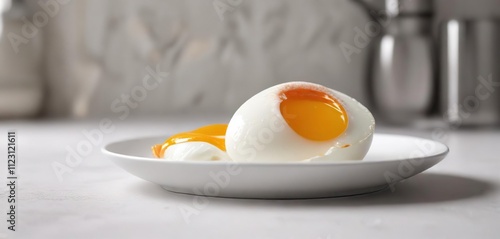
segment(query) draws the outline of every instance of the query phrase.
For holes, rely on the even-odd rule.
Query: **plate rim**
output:
[[[147,136],[124,139],[110,142],[101,147],[101,152],[105,155],[113,157],[135,161],[141,161],[170,164],[193,165],[203,166],[208,165],[216,165],[220,166],[229,165],[260,166],[272,167],[295,166],[325,166],[332,165],[341,166],[367,164],[377,164],[389,162],[401,162],[419,159],[423,160],[435,158],[439,158],[444,159],[449,152],[449,148],[446,144],[433,140],[415,136],[398,134],[374,133],[374,135],[380,135],[392,137],[403,137],[421,140],[427,140],[438,144],[444,146],[445,150],[439,153],[423,157],[403,158],[392,159],[388,160],[372,161],[354,160],[336,161],[298,162],[281,162],[277,161],[269,162],[245,162],[223,161],[183,161],[161,160],[156,158],[150,157],[135,156],[118,153],[110,151],[109,148],[114,145],[125,142],[143,139],[161,138],[165,138],[169,136]]]

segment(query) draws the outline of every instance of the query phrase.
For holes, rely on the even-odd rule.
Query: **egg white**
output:
[[[197,142],[187,142],[176,144],[169,146],[166,150],[163,158],[167,160],[176,161],[232,161],[226,153],[215,146],[209,143],[196,141]]]
[[[226,135],[226,147],[227,153],[232,160],[240,162],[276,162],[307,161],[311,159],[332,160],[362,160],[370,147],[375,125],[375,121],[369,110],[354,99],[344,94],[317,84],[305,82],[289,82],[274,86],[260,92],[245,102],[235,113],[229,123]],[[347,113],[349,121],[347,129],[339,136],[331,140],[325,141],[315,141],[304,138],[290,128],[281,114],[280,107],[281,100],[278,95],[285,89],[295,87],[313,89],[327,93],[332,96],[343,106]],[[345,144],[350,146],[344,148]],[[321,157],[326,155],[329,157]]]

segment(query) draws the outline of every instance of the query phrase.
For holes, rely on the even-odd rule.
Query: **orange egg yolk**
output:
[[[342,105],[334,98],[328,94],[320,91],[309,89],[297,88],[283,91],[280,95],[281,100],[280,107],[281,114],[291,129],[304,138],[315,141],[324,141],[333,139],[341,135],[348,128],[348,116]]]
[[[169,146],[176,144],[187,142],[199,141],[209,143],[224,151],[226,150],[225,145],[225,136],[227,128],[227,124],[214,124],[199,128],[193,131],[176,134],[167,139],[163,144],[157,144],[152,147],[152,151],[155,157],[159,158],[163,158],[166,150]]]

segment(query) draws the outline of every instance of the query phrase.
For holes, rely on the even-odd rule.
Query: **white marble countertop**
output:
[[[101,154],[100,147],[107,142],[133,137],[166,134],[189,129],[205,123],[218,122],[217,118],[192,116],[181,118],[114,120],[114,131],[104,135],[103,140],[91,148],[91,152],[59,180],[53,169],[53,164],[64,163],[70,149],[86,138],[81,130],[90,130],[98,128],[98,121],[15,121],[5,122],[0,125],[0,154],[5,155],[7,129],[17,129],[18,145],[18,193],[17,231],[12,233],[6,230],[5,220],[1,220],[0,238],[6,236],[16,238],[213,238],[420,238],[500,238],[500,130],[463,130],[444,133],[451,152],[444,161],[422,174],[398,184],[395,192],[388,191],[363,196],[327,199],[305,200],[255,200],[208,198],[208,206],[193,210],[193,196],[170,193],[153,184],[135,177],[115,166]],[[431,130],[378,129],[380,131],[434,138]],[[2,181],[6,179],[6,162],[2,159],[0,176]],[[7,209],[6,200],[7,193],[4,188],[1,201],[2,211]]]

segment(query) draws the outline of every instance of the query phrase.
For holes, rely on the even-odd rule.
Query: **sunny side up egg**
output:
[[[174,135],[162,144],[153,146],[153,152],[156,157],[174,160],[200,160],[204,161],[215,160],[245,162],[284,162],[307,161],[354,160],[361,160],[366,154],[370,146],[375,125],[375,121],[370,111],[351,97],[320,85],[304,82],[290,82],[271,87],[257,94],[245,102],[234,114],[228,125],[209,125],[193,131]]]
[[[226,135],[226,150],[231,159],[235,161],[287,161],[320,160],[362,160],[370,147],[375,125],[375,121],[369,110],[351,97],[323,86],[316,84],[304,82],[290,82],[271,87],[257,94],[244,103],[236,112],[229,123]]]
[[[152,148],[153,155],[158,158],[162,158],[174,161],[231,161],[226,152],[225,143],[225,136],[227,128],[227,124],[215,124],[211,125],[205,126],[192,131],[176,134],[167,139],[164,143],[155,145]]]

